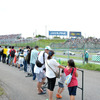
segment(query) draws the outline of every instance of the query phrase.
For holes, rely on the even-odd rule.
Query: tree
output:
[[[46,36],[41,35],[37,35],[34,37],[39,38],[40,37],[45,38]]]

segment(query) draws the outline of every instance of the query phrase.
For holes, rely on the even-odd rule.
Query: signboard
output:
[[[71,37],[81,37],[81,32],[70,32],[69,35]]]
[[[49,35],[62,35],[62,36],[66,35],[67,37],[67,31],[49,31]]]

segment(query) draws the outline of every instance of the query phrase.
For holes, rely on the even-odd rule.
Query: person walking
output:
[[[69,91],[69,95],[70,95],[70,100],[75,100],[76,92],[77,91],[78,81],[77,81],[77,77],[78,77],[77,68],[75,67],[75,64],[74,61],[72,59],[68,60],[68,66],[64,69],[64,72],[65,72],[66,76],[69,75],[72,71],[73,70],[72,79],[71,79],[71,82],[68,84],[68,91]],[[74,69],[74,70],[73,69]]]
[[[41,89],[43,88],[41,88],[46,78],[45,73],[45,60],[46,60],[48,56],[49,50],[51,50],[50,46],[46,46],[45,49],[45,51],[41,51],[39,54],[38,59],[43,65],[40,67],[35,64],[34,71],[36,73],[36,77],[38,82],[37,83],[38,94],[41,95],[41,94],[45,94],[45,92]]]
[[[58,70],[56,69],[60,68],[65,69],[65,67],[61,66],[54,58],[53,60],[54,52],[55,51],[50,50],[46,61],[45,60],[46,64],[45,62],[46,69],[46,73],[48,84],[48,90],[49,100],[53,100],[53,92],[55,87],[56,79],[56,74],[55,74]]]
[[[33,80],[37,79],[36,78],[36,74],[34,72],[34,67],[38,56],[39,52],[38,53],[39,46],[35,46],[35,47],[31,52],[30,63],[32,71],[33,76]]]

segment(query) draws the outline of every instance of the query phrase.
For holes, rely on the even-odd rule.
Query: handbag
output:
[[[43,64],[37,59],[36,62],[37,67],[42,67]]]
[[[44,63],[41,63],[38,59],[37,57],[36,63],[37,67],[41,68],[45,63],[45,51],[43,54],[43,59]]]
[[[51,70],[52,70],[55,74],[56,75],[56,78],[59,78],[60,77],[60,73],[59,72],[56,72],[48,65],[48,62],[47,64]],[[46,61],[47,62],[47,61]]]
[[[67,85],[71,82],[72,76],[74,69],[75,68],[72,68],[72,72],[68,75],[66,77],[65,84]]]

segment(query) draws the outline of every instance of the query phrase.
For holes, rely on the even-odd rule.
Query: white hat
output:
[[[51,50],[50,46],[46,46],[45,49]]]

